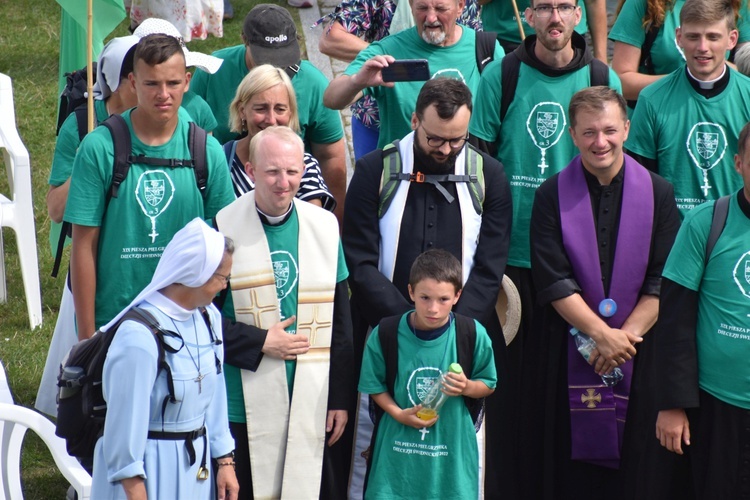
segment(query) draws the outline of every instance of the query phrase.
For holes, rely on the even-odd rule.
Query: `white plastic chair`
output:
[[[0,403],[14,404],[13,396],[8,383],[6,373],[1,360],[0,363]]]
[[[20,500],[24,498],[21,487],[20,466],[21,445],[27,429],[31,429],[40,436],[50,450],[57,467],[78,493],[78,500],[90,500],[92,478],[74,458],[67,454],[64,440],[56,436],[54,424],[42,415],[30,409],[15,405],[0,402],[0,424],[2,428],[2,438],[0,442],[0,482],[2,498],[6,500]]]
[[[17,244],[31,328],[33,329],[42,324],[41,297],[33,207],[31,177],[29,155],[17,132],[11,79],[6,75],[0,73],[0,143],[7,172],[10,191],[10,198],[0,194],[0,227],[10,227],[16,232]],[[0,231],[0,303],[7,302],[7,294],[2,231]]]

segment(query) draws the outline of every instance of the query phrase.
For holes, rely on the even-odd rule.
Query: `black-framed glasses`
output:
[[[465,136],[461,137],[453,138],[448,139],[436,136],[431,136],[423,126],[421,123],[420,126],[425,132],[425,135],[427,143],[430,147],[435,148],[440,148],[447,142],[452,149],[460,149],[465,143],[469,137],[468,131]]]
[[[550,5],[541,5],[533,8],[534,11],[537,17],[541,19],[545,19],[551,17],[554,10],[557,10],[561,17],[570,17],[575,11],[577,7],[575,5],[565,4],[556,6]]]
[[[224,281],[226,283],[224,284],[229,284],[229,282],[231,278],[231,274],[227,275],[223,275],[219,273],[213,273],[213,275],[218,277]]]

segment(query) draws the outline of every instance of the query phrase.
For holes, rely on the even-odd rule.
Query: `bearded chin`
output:
[[[421,38],[427,43],[433,45],[441,45],[445,40],[446,34],[443,30],[438,33],[434,33],[425,29],[422,31]]]
[[[422,148],[419,139],[415,133],[414,149],[414,161],[415,165],[420,166],[419,170],[426,174],[445,174],[454,172],[456,159],[460,151],[451,153],[444,162],[439,162]]]

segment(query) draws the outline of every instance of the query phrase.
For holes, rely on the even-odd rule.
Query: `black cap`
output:
[[[299,64],[301,57],[296,28],[294,21],[290,14],[285,8],[272,4],[259,4],[250,11],[245,18],[243,26],[243,32],[245,43],[249,46],[252,57],[256,65],[269,64],[282,68]]]

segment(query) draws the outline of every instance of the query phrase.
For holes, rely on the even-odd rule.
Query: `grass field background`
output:
[[[6,228],[2,229],[9,302],[0,305],[0,358],[7,369],[9,381],[17,404],[29,407],[33,406],[57,316],[65,272],[63,268],[58,279],[50,278],[53,260],[48,243],[50,223],[46,207],[47,182],[54,150],[58,98],[57,87],[61,7],[53,0],[0,0],[0,72],[10,76],[13,82],[17,128],[31,158],[34,208],[43,306],[43,325],[34,331],[30,330],[14,232]],[[32,500],[63,499],[68,486],[55,467],[50,454],[35,435],[30,432],[25,441],[22,468],[26,499]],[[259,0],[232,0],[236,17],[224,23],[224,38],[209,37],[206,41],[194,41],[188,44],[189,49],[209,53],[224,47],[241,43],[240,33],[244,16]],[[126,35],[129,21],[125,19],[110,37]],[[6,175],[0,175],[0,193],[8,196],[9,190]],[[298,24],[298,32],[303,34],[296,9],[290,9]],[[0,168],[6,169],[0,157]],[[282,5],[286,2],[268,2]]]

